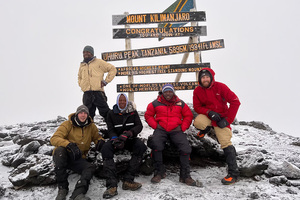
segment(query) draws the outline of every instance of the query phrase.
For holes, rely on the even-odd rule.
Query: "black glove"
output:
[[[105,141],[103,140],[98,140],[98,143],[96,145],[95,150],[100,152],[102,148],[105,143]]]
[[[120,149],[120,150],[124,148],[126,139],[125,141],[119,138],[115,138],[117,139],[114,139],[112,143],[116,149]]]
[[[213,111],[209,111],[208,116],[209,116],[211,120],[218,122],[221,120],[221,117],[219,113]]]
[[[124,131],[122,135],[126,136],[127,138],[131,138],[133,135],[132,131],[128,130],[129,131]]]
[[[225,119],[227,118],[223,118],[218,122],[217,123],[218,127],[223,128],[227,127],[229,124],[229,122]]]
[[[82,156],[81,152],[76,143],[69,143],[66,147],[68,151],[69,152],[72,159],[75,160],[76,160],[82,157]]]

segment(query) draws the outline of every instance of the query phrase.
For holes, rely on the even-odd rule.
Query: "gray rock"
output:
[[[296,191],[291,188],[288,188],[286,191],[287,193],[292,194],[298,194]]]
[[[0,186],[0,197],[5,195],[6,188],[4,188],[1,184]]]
[[[273,176],[275,177],[271,177],[269,180],[269,184],[270,183],[274,185],[279,186],[286,183],[288,180],[285,176]]]
[[[279,164],[273,163],[275,162],[270,163],[268,169],[264,172],[267,174],[271,176],[279,176],[283,175],[288,178],[291,179],[299,179],[300,177],[300,169],[296,166],[286,161],[282,162],[284,163]]]
[[[239,167],[240,173],[241,176],[246,177],[252,177],[256,175],[260,175],[264,173],[264,169],[265,171],[268,167],[268,163],[264,158],[264,156],[262,152],[260,151],[263,151],[256,148],[250,148],[243,151],[240,151],[238,152],[237,161]]]
[[[40,146],[41,146],[39,142],[37,141],[33,141],[29,143],[28,144],[23,146],[23,152],[24,152],[33,153],[31,154],[37,153]]]
[[[54,167],[52,161],[51,156],[44,155],[38,154],[34,154],[26,158],[25,162],[20,165],[16,168],[12,170],[8,178],[11,183],[16,187],[21,187],[27,185],[47,185],[53,183],[55,183]]]
[[[256,192],[251,193],[249,196],[251,199],[259,199],[259,194]]]
[[[8,133],[6,133],[0,132],[0,138],[4,138],[8,136]]]

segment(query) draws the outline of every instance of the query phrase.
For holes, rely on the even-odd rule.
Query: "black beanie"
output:
[[[200,79],[204,76],[209,76],[211,79],[211,73],[207,70],[202,70],[200,73]]]
[[[90,52],[94,57],[94,50],[92,46],[85,46],[83,50],[83,51],[87,51]]]

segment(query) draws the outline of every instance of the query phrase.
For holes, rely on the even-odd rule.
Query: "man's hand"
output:
[[[108,83],[106,81],[102,80],[101,83],[101,87],[103,87],[107,85]]]
[[[129,131],[124,131],[122,135],[126,136],[127,138],[131,138],[133,135],[132,131],[128,130]]]
[[[69,143],[66,147],[68,151],[69,153],[70,151],[71,157],[73,160],[77,160],[81,158],[82,156],[81,152],[76,143]]]
[[[227,127],[229,124],[229,122],[225,119],[227,118],[223,118],[218,122],[217,123],[218,127],[223,128]]]
[[[213,111],[209,111],[208,116],[209,116],[211,120],[218,122],[221,120],[221,117],[219,113]]]

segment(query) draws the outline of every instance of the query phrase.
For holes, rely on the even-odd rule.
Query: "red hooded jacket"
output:
[[[162,94],[160,95],[152,103],[148,104],[147,109],[145,113],[145,117],[146,121],[153,129],[157,128],[158,124],[168,132],[180,126],[183,132],[188,129],[193,119],[193,115],[189,107],[181,100],[175,95],[173,97],[170,101],[166,101]]]
[[[193,106],[195,111],[199,114],[203,114],[207,116],[209,111],[213,111],[219,113],[221,117],[225,117],[230,124],[234,121],[236,115],[239,107],[240,106],[240,102],[238,98],[235,93],[230,90],[226,85],[220,82],[216,82],[214,79],[215,74],[213,70],[209,68],[204,68],[199,72],[199,76],[200,76],[202,70],[208,70],[211,75],[211,83],[209,88],[202,87],[201,83],[201,79],[198,77],[199,86],[194,90],[193,95]],[[217,126],[216,122],[212,120],[212,126]],[[229,103],[229,108],[227,104],[227,103]],[[230,125],[228,126],[230,129]]]

